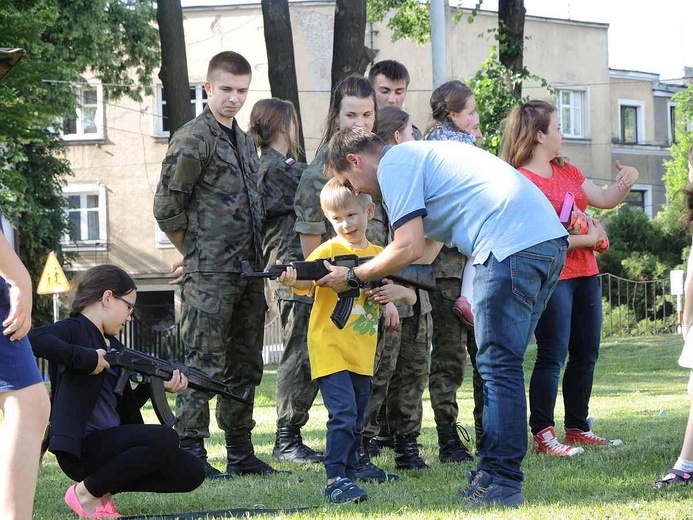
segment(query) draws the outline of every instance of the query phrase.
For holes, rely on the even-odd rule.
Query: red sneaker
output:
[[[597,446],[613,447],[622,445],[624,443],[619,439],[613,439],[603,438],[595,434],[590,430],[585,432],[576,428],[565,428],[565,442],[568,444],[579,444]]]
[[[584,449],[580,447],[576,447],[560,443],[557,438],[553,427],[547,427],[533,437],[533,452],[539,454],[547,454],[565,457],[570,457],[584,453]]]
[[[453,312],[460,320],[464,324],[470,327],[474,327],[474,317],[471,305],[467,298],[461,295],[455,302],[453,306]]]

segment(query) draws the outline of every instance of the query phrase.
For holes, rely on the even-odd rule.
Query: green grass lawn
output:
[[[225,482],[206,482],[193,493],[168,495],[132,493],[116,497],[119,509],[124,515],[155,514],[263,506],[269,508],[318,506],[312,510],[299,514],[281,514],[281,518],[302,519],[329,518],[387,518],[425,519],[454,518],[590,519],[693,518],[693,501],[689,488],[653,491],[649,485],[674,463],[679,452],[689,408],[686,387],[688,372],[675,364],[682,344],[680,336],[665,336],[608,340],[602,346],[591,405],[591,415],[597,419],[595,431],[606,436],[623,439],[625,446],[609,449],[587,449],[585,454],[570,460],[528,454],[524,463],[526,505],[516,510],[494,509],[470,509],[462,506],[457,494],[472,464],[439,464],[437,457],[437,437],[428,395],[424,396],[424,422],[420,441],[423,445],[422,455],[432,469],[422,472],[399,471],[400,482],[367,485],[369,500],[359,505],[330,506],[323,498],[324,471],[322,466],[300,467],[287,463],[272,465],[292,473],[268,477],[244,477]],[[39,478],[35,509],[35,519],[58,519],[75,517],[62,501],[70,480],[61,473],[53,455],[47,454]],[[264,460],[270,461],[275,429],[274,386],[276,367],[269,366],[256,398],[255,417],[257,424],[253,436],[256,452]],[[318,396],[303,434],[307,444],[324,450],[326,413]],[[473,434],[471,380],[468,376],[459,392],[460,422]],[[209,447],[211,463],[223,470],[225,466],[223,436],[215,425]],[[388,451],[373,461],[390,472],[394,471],[393,453]],[[530,347],[524,366],[528,379],[536,350]],[[555,422],[562,424],[562,404],[559,396]],[[148,410],[148,421],[154,422],[153,413]]]

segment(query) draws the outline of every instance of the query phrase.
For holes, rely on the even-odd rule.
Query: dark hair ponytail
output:
[[[111,290],[115,296],[121,297],[137,289],[133,279],[124,270],[119,267],[114,265],[104,264],[92,268],[84,272],[78,279],[76,288],[72,302],[69,317],[76,317],[80,315],[86,307],[100,300],[103,294],[107,290]]]

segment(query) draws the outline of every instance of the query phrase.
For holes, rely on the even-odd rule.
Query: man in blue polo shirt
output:
[[[367,193],[378,199],[382,198],[394,230],[394,240],[374,259],[353,269],[330,265],[331,273],[317,283],[342,292],[350,284],[382,278],[413,262],[426,263],[434,259],[442,243],[457,248],[475,264],[474,295],[475,334],[478,347],[477,363],[484,385],[483,433],[477,470],[468,472],[468,484],[461,492],[463,501],[473,505],[492,504],[515,506],[523,504],[521,463],[527,449],[527,414],[522,364],[527,345],[564,264],[568,244],[565,231],[551,205],[542,193],[508,164],[483,150],[453,142],[410,142],[388,148],[375,134],[354,129],[339,132],[330,140],[325,169],[357,193]]]

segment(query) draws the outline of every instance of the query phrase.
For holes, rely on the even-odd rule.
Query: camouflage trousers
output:
[[[277,371],[276,392],[277,428],[292,426],[303,427],[309,419],[309,411],[314,401],[318,391],[317,381],[312,381],[307,345],[307,330],[312,305],[302,301],[277,299],[283,332],[284,351]]]
[[[182,292],[181,338],[186,348],[186,363],[201,370],[210,376],[223,380],[234,392],[242,394],[247,387],[253,389],[261,383],[263,371],[262,351],[265,313],[267,308],[262,279],[241,280],[239,275],[197,275],[186,277]],[[181,438],[209,438],[210,407],[208,402],[214,397],[213,393],[189,389],[176,395],[176,429]],[[254,428],[253,407],[219,396],[216,403],[216,418],[219,428],[227,434],[234,435],[250,432]]]
[[[433,333],[429,382],[429,391],[436,424],[442,426],[452,425],[457,422],[458,410],[456,395],[464,379],[467,351],[468,349],[474,370],[473,381],[475,406],[474,411],[475,425],[480,426],[483,403],[482,380],[476,369],[476,346],[473,330],[463,325],[452,311],[454,303],[460,294],[461,280],[453,278],[436,279],[436,290],[429,293],[432,307]]]
[[[366,411],[366,425],[363,432],[364,437],[375,437],[379,430],[377,415],[382,405],[387,401],[387,418],[390,429],[394,435],[406,435],[420,432],[423,412],[422,399],[429,368],[429,348],[432,327],[430,313],[421,316],[417,305],[413,316],[401,319],[400,325],[396,331],[385,331],[377,348],[371,398]]]

